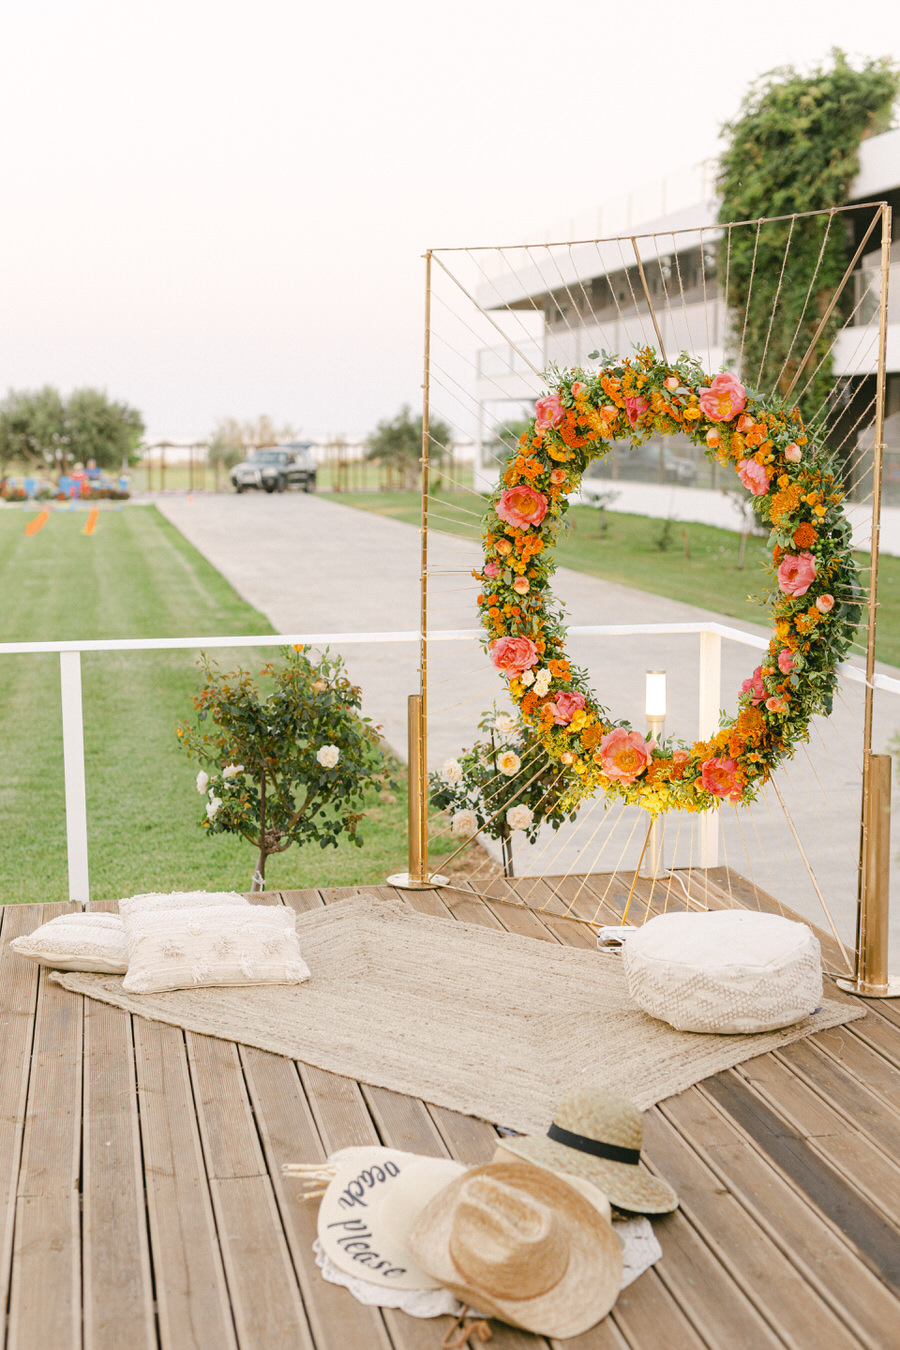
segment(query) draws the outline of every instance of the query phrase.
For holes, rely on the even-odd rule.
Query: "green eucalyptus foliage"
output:
[[[790,66],[775,70],[751,86],[736,118],[723,128],[728,145],[719,162],[720,223],[738,222],[839,208],[847,203],[850,186],[859,168],[858,152],[861,139],[888,129],[900,82],[896,65],[886,58],[869,60],[856,70],[841,51],[833,50],[830,64],[803,75]],[[720,244],[719,279],[735,322],[731,340],[736,354],[742,349],[742,379],[765,397],[786,393],[849,262],[845,219],[826,215],[726,231]],[[794,397],[810,381],[799,401],[807,426],[824,410],[833,382],[830,348],[842,317],[839,305],[832,313],[798,382]]]
[[[194,700],[197,722],[180,722],[175,730],[182,748],[203,765],[196,785],[207,801],[200,824],[209,834],[230,833],[243,837],[258,850],[253,889],[259,889],[268,856],[285,851],[292,844],[316,843],[323,849],[345,840],[362,846],[359,830],[366,791],[387,785],[385,762],[377,731],[359,714],[361,691],[351,683],[340,657],[325,654],[312,661],[305,649],[281,648],[282,662],[267,664],[259,674],[275,686],[265,698],[248,671],[221,672],[207,657],[200,658],[204,681]]]

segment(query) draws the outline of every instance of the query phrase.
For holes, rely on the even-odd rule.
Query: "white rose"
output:
[[[502,737],[507,738],[515,732],[516,728],[516,723],[514,719],[506,714],[499,714],[495,720],[495,730]]]
[[[326,769],[334,768],[338,762],[340,756],[340,752],[339,748],[333,745],[323,745],[318,751],[316,757],[319,764]]]
[[[238,765],[233,763],[228,763],[222,771],[222,777],[227,780],[235,777],[244,772],[244,767],[242,764]]]
[[[441,770],[441,776],[445,782],[452,785],[460,783],[463,777],[462,768],[458,761],[452,758],[445,761]]]
[[[202,794],[205,793],[209,782],[209,775],[201,769],[198,773],[196,779],[196,787],[198,792]]]
[[[497,766],[500,772],[507,776],[512,776],[518,771],[521,766],[521,762],[518,756],[512,750],[508,750],[501,753],[497,759]]]
[[[206,813],[209,821],[213,820],[222,804],[222,800],[217,797],[212,797],[206,807]]]
[[[520,677],[521,682],[526,688],[534,683],[534,675],[530,669],[524,671]]]
[[[479,827],[477,815],[473,810],[464,809],[455,813],[451,821],[451,832],[457,836],[468,837],[474,835]]]
[[[537,675],[534,682],[534,693],[540,697],[546,695],[549,691],[550,686],[553,677],[549,669],[542,669]]]
[[[513,831],[525,831],[530,827],[533,821],[533,813],[530,808],[523,804],[518,804],[506,810],[506,822]]]

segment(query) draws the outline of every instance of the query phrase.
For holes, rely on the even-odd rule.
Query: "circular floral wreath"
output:
[[[535,415],[504,472],[484,520],[485,561],[479,602],[493,665],[505,675],[521,716],[559,766],[566,786],[561,804],[567,811],[598,790],[656,813],[675,808],[702,811],[723,801],[749,803],[781,759],[807,738],[812,714],[830,714],[838,662],[847,649],[860,616],[858,576],[850,545],[850,530],[827,450],[806,430],[798,409],[762,399],[727,371],[710,380],[686,353],[669,366],[648,347],[631,358],[610,359],[597,371],[550,369],[548,395],[537,402]],[[581,672],[573,669],[565,656],[565,623],[551,591],[555,541],[568,507],[567,494],[576,492],[588,463],[604,456],[615,439],[638,445],[654,433],[684,433],[720,464],[731,464],[750,493],[755,516],[770,527],[773,587],[766,599],[775,624],[767,655],[740,688],[737,710],[710,739],[691,743],[649,740],[601,707]]]

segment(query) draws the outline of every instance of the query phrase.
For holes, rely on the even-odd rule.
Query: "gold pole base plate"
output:
[[[891,979],[884,985],[870,985],[862,981],[838,978],[836,982],[837,986],[844,991],[866,998],[891,998],[900,997],[900,979]]]
[[[408,872],[390,875],[386,880],[386,884],[399,888],[412,890],[423,889],[428,889],[449,884],[449,877],[439,874],[431,874],[426,878],[412,878]]]

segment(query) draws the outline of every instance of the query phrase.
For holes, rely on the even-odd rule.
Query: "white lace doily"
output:
[[[315,1239],[313,1246],[316,1262],[325,1281],[345,1287],[360,1302],[367,1305],[399,1309],[414,1317],[429,1318],[447,1314],[458,1317],[463,1305],[446,1289],[427,1290],[398,1290],[359,1279],[339,1269],[323,1252],[319,1242]],[[613,1219],[613,1228],[623,1246],[623,1270],[621,1288],[626,1288],[662,1256],[662,1250],[647,1217]]]

